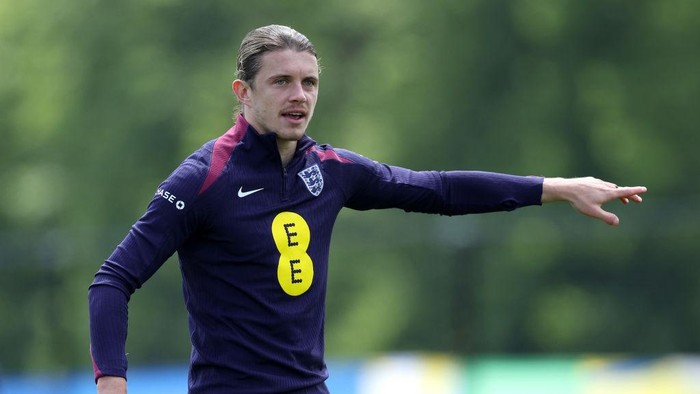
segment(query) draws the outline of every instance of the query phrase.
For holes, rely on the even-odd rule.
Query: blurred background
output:
[[[570,177],[592,175],[624,185],[646,185],[649,189],[641,206],[608,205],[622,220],[617,228],[577,215],[566,203],[527,208],[513,212],[449,218],[396,211],[342,212],[334,231],[327,303],[326,341],[333,393],[342,393],[647,393],[700,393],[700,272],[699,177],[700,109],[700,2],[689,0],[438,0],[275,1],[173,0],[0,0],[0,393],[94,392],[88,346],[87,289],[95,272],[145,209],[159,183],[192,151],[230,128],[235,101],[230,89],[238,46],[246,32],[269,23],[288,24],[308,36],[317,47],[323,68],[319,102],[308,134],[319,142],[350,149],[376,160],[415,169],[474,169],[518,174]],[[128,346],[132,393],[185,392],[189,342],[178,264],[175,256],[131,299]],[[174,387],[146,387],[155,375]]]

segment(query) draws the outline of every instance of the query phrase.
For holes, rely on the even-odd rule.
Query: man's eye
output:
[[[317,82],[314,80],[308,79],[310,80],[305,80],[304,83],[307,86],[311,87],[316,86]]]
[[[279,80],[275,80],[274,83],[276,85],[282,86],[282,85],[286,84],[287,81],[283,79],[277,79]]]

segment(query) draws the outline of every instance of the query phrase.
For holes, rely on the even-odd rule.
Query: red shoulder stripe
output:
[[[242,139],[245,134],[248,127],[247,121],[239,114],[236,123],[227,132],[216,140],[213,148],[211,162],[207,176],[198,193],[200,195],[206,191],[220,176],[226,164],[230,158],[235,147]]]
[[[342,163],[350,163],[351,161],[347,159],[341,157],[332,149],[320,149],[316,146],[312,146],[308,152],[313,152],[318,156],[321,161],[332,160],[338,161]]]

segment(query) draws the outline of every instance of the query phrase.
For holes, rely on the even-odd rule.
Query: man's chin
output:
[[[297,141],[301,139],[305,135],[306,131],[306,124],[302,127],[288,128],[280,130],[277,134],[277,138],[282,140],[291,141]]]
[[[287,141],[291,142],[294,141],[298,141],[306,134],[302,132],[300,133],[275,133],[277,140],[283,141]]]

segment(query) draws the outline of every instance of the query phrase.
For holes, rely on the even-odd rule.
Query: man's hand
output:
[[[632,202],[641,203],[642,199],[639,195],[647,191],[646,187],[641,186],[629,187],[619,187],[615,184],[591,177],[584,178],[545,178],[543,184],[542,203],[558,201],[568,201],[576,210],[585,215],[600,219],[610,225],[619,225],[619,218],[614,214],[602,209],[602,205],[610,201],[618,199],[625,204]]]
[[[103,376],[98,379],[97,384],[97,394],[127,394],[127,384],[125,379],[121,377],[107,376]]]

